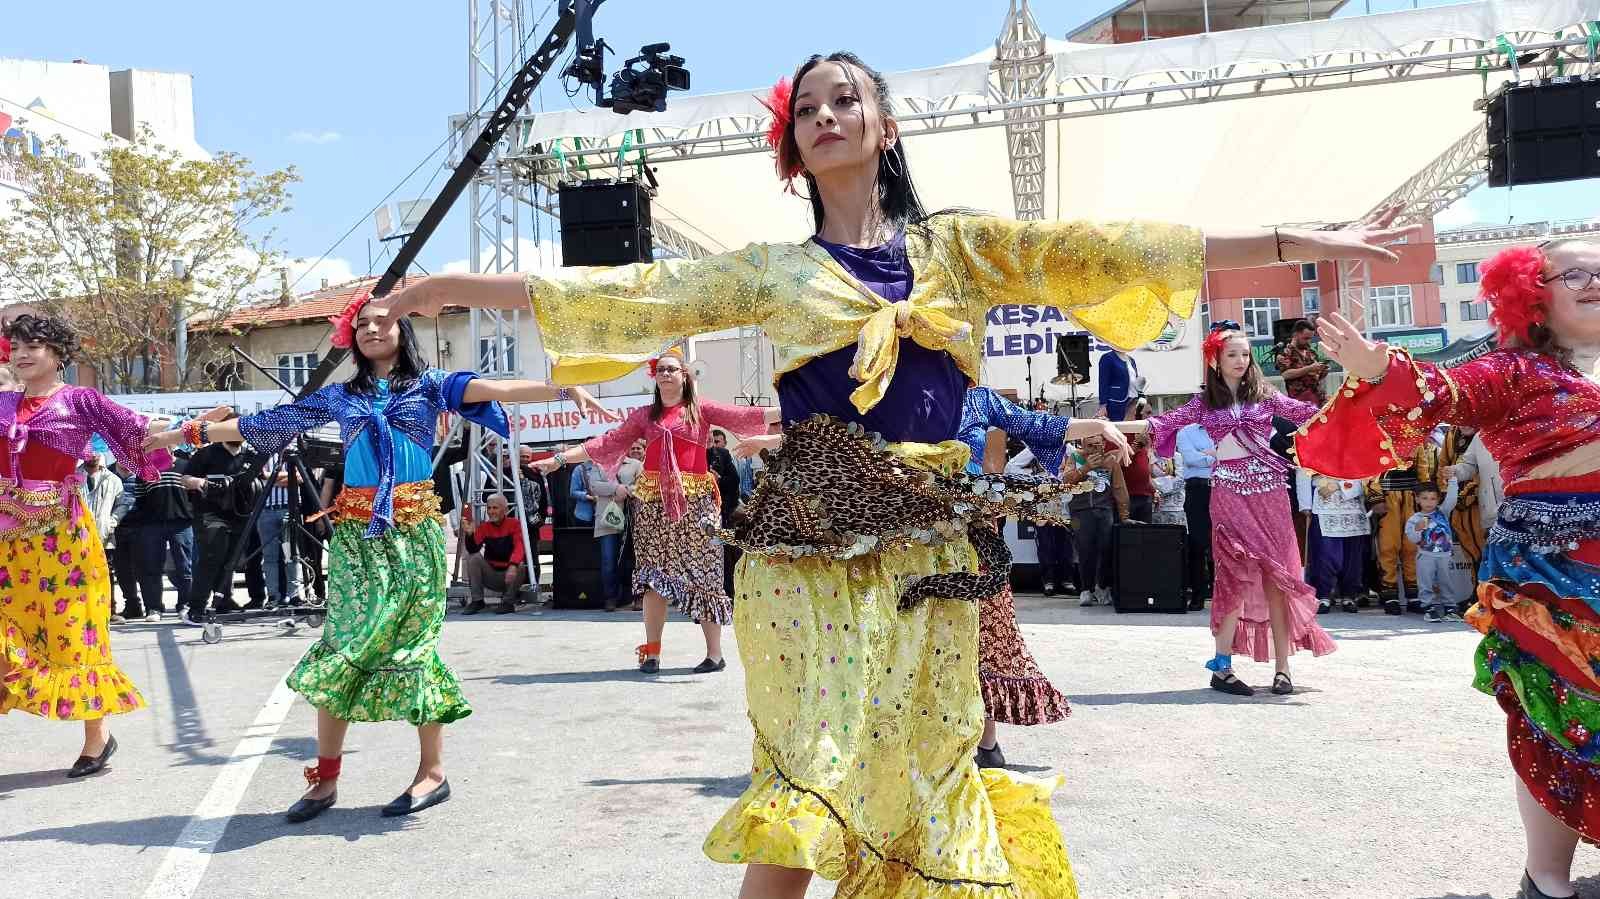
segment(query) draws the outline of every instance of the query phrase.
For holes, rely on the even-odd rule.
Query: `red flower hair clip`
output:
[[[684,363],[684,357],[682,351],[676,347],[671,347],[664,351],[656,357],[649,360],[647,364],[649,374],[652,379],[656,376],[658,362],[663,358],[670,356],[676,358],[680,363]]]
[[[371,298],[371,291],[366,291],[353,298],[341,313],[328,319],[333,326],[333,331],[330,341],[332,346],[343,349],[349,349],[354,343],[354,322],[361,308]]]
[[[1240,335],[1241,329],[1239,325],[1231,320],[1220,320],[1212,324],[1210,331],[1204,340],[1202,346],[1204,363],[1208,368],[1215,365],[1228,339]]]
[[[766,133],[766,141],[776,154],[775,165],[779,178],[790,182],[802,172],[803,166],[796,153],[790,159],[790,153],[785,151],[785,139],[792,124],[792,85],[787,77],[780,77],[767,96],[758,100],[772,115]]]
[[[1546,305],[1550,298],[1550,289],[1541,280],[1547,260],[1545,253],[1537,246],[1516,246],[1501,251],[1480,266],[1480,294],[1490,305],[1489,321],[1494,326],[1501,341],[1512,338],[1525,342],[1529,340],[1529,330],[1533,325],[1545,323]]]
[[[9,363],[12,353],[12,343],[9,337],[0,336],[0,363]]]

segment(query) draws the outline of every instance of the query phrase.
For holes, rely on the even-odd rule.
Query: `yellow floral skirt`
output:
[[[109,624],[113,595],[105,554],[91,515],[74,500],[72,516],[38,532],[0,541],[0,648],[8,667],[0,683],[0,714],[14,709],[57,720],[85,720],[133,711],[145,706],[142,695],[112,659]]]
[[[978,675],[978,609],[971,603],[935,599],[903,612],[896,609],[902,586],[923,575],[976,570],[976,555],[965,540],[934,547],[919,545],[840,562],[815,557],[788,562],[748,555],[739,562],[734,619],[746,680],[748,711],[755,733],[751,785],[709,834],[703,848],[713,861],[810,869],[830,880],[841,880],[837,896],[958,899],[1077,897],[1075,879],[1048,801],[1059,779],[1039,780],[977,767],[973,757],[985,720]],[[966,461],[964,446],[890,445],[910,464],[953,471]]]

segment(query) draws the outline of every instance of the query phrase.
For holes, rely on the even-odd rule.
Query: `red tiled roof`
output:
[[[296,297],[293,302],[286,304],[274,302],[239,308],[214,326],[221,328],[248,328],[269,325],[323,321],[342,312],[352,299],[371,289],[380,280],[376,277],[366,277],[316,290]],[[426,275],[404,277],[395,289],[426,281]]]

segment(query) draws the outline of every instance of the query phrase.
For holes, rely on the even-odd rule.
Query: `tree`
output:
[[[86,166],[58,137],[39,154],[21,154],[15,159],[28,196],[12,201],[12,215],[0,217],[0,296],[67,320],[79,333],[83,361],[96,367],[103,384],[125,390],[159,388],[161,366],[172,364],[179,387],[192,383],[218,363],[224,341],[207,341],[184,353],[179,329],[199,321],[220,321],[254,294],[278,258],[268,220],[289,208],[289,185],[299,179],[293,167],[258,176],[240,155],[223,152],[208,160],[188,158],[158,142],[148,128],[132,143],[112,137]]]

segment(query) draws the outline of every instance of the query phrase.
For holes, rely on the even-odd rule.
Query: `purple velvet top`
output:
[[[897,368],[882,400],[864,415],[858,412],[848,397],[860,384],[848,374],[857,348],[850,346],[825,354],[780,377],[778,392],[784,422],[800,421],[817,412],[848,422],[855,422],[889,441],[935,443],[957,436],[968,386],[966,377],[947,353],[926,348],[909,338],[900,338]],[[882,246],[860,249],[811,238],[867,288],[890,302],[902,302],[911,292],[913,272],[905,251],[905,236],[903,232]]]
[[[55,451],[65,458],[69,471],[84,454],[94,433],[100,435],[116,459],[142,479],[151,481],[172,464],[172,457],[165,449],[147,454],[143,449],[147,420],[146,416],[115,403],[93,388],[65,385],[48,397],[37,411],[23,423],[17,420],[18,405],[24,397],[23,391],[0,391],[0,445],[8,459],[4,466],[4,476],[29,478],[29,445]],[[54,475],[55,466],[40,460]]]
[[[1275,416],[1285,419],[1299,427],[1318,413],[1318,407],[1289,397],[1270,389],[1263,401],[1217,409],[1209,407],[1202,395],[1197,395],[1183,406],[1150,419],[1150,434],[1157,458],[1170,457],[1175,451],[1177,434],[1186,425],[1198,423],[1219,447],[1228,435],[1235,435],[1241,447],[1254,457],[1280,470],[1286,470],[1286,464],[1269,446],[1275,432],[1271,420]]]

